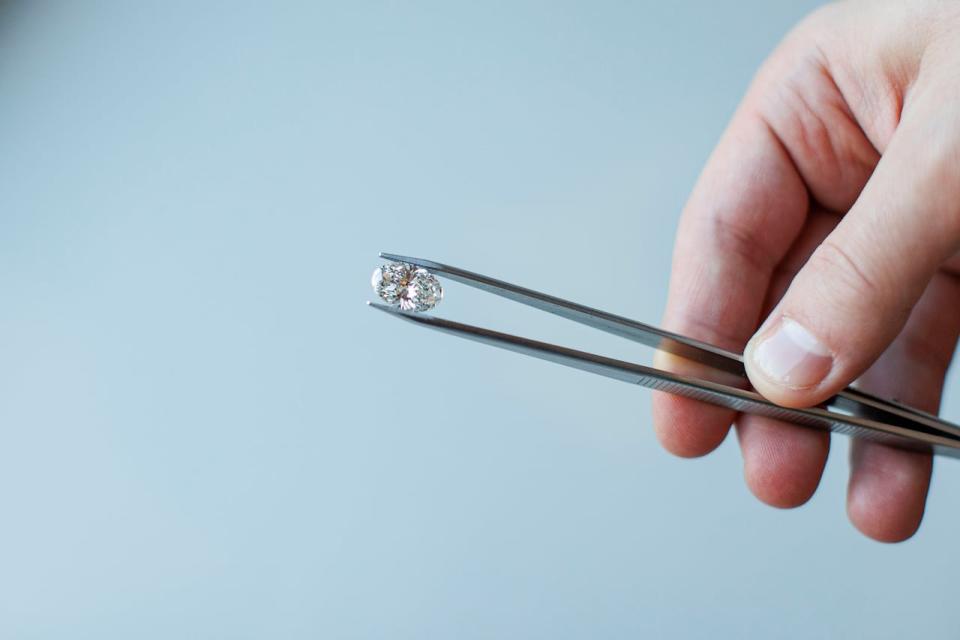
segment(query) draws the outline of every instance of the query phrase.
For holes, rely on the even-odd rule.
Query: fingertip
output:
[[[847,496],[847,511],[850,521],[861,533],[879,542],[890,543],[902,542],[915,534],[922,522],[932,466],[932,459],[929,454],[897,450],[878,443],[857,441],[851,444],[852,473]]]
[[[905,517],[901,514],[893,514],[879,505],[882,501],[873,500],[870,495],[860,494],[848,496],[847,509],[848,518],[858,531],[864,535],[876,541],[891,544],[906,541],[917,532],[922,521],[923,511],[922,507],[917,513]]]
[[[662,392],[654,392],[652,402],[654,431],[661,445],[669,452],[679,457],[692,458],[703,456],[715,450],[725,439],[736,413],[729,409]],[[713,370],[700,364],[663,351],[656,351],[654,357],[654,367],[682,375],[733,385],[743,380],[735,375]]]
[[[813,496],[819,484],[829,451],[830,438],[828,433],[804,428],[759,416],[745,415],[738,420],[737,428],[744,460],[744,479],[752,494],[767,505],[782,509],[795,508],[803,505]]]
[[[654,431],[660,444],[669,452],[677,456],[687,458],[701,457],[715,450],[724,441],[735,413],[728,409],[661,392],[654,392],[652,402]]]

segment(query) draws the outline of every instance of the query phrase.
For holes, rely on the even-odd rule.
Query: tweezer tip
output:
[[[389,260],[395,262],[406,263],[427,268],[434,266],[434,263],[418,258],[389,253],[390,252],[380,252],[378,256],[382,259]]]
[[[372,308],[403,320],[424,325],[433,326],[438,321],[435,317],[428,315],[409,312],[404,311],[392,306],[377,303],[368,301],[367,305]]]
[[[390,306],[370,301],[366,301],[367,306],[386,313],[393,315],[403,316],[407,315],[402,312]]]

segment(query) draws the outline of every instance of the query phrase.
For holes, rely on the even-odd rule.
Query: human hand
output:
[[[762,66],[702,174],[683,213],[677,236],[664,328],[734,350],[745,349],[746,368],[753,386],[771,401],[794,408],[818,404],[858,379],[863,389],[936,413],[944,379],[960,333],[960,3],[890,0],[831,4],[804,19]],[[816,489],[829,451],[829,434],[657,392],[654,399],[654,423],[658,437],[667,450],[681,456],[702,456],[719,445],[735,420],[748,487],[764,503],[783,508],[803,505]],[[867,536],[890,543],[911,537],[922,519],[932,466],[930,455],[899,450],[873,442],[852,440],[847,508],[852,523]],[[658,366],[689,372],[692,365],[658,353]]]

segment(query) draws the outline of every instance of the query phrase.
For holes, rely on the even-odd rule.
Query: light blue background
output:
[[[674,459],[656,445],[644,390],[416,329],[367,310],[368,278],[380,249],[446,261],[650,322],[660,320],[677,212],[755,68],[786,31],[814,2],[418,3],[8,2],[0,16],[0,638],[313,638],[941,637],[955,630],[960,463],[938,464],[926,522],[915,540],[888,547],[860,538],[844,517],[847,442],[837,437],[821,490],[808,506],[787,513],[762,506],[746,491],[734,439],[696,462]],[[650,355],[636,346],[452,285],[440,314],[644,362]],[[960,388],[954,378],[945,415],[960,420]]]

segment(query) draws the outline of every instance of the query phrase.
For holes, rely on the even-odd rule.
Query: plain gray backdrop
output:
[[[686,195],[759,63],[814,2],[338,2],[6,2],[0,17],[0,638],[447,638],[942,637],[954,630],[959,462],[938,462],[926,521],[914,540],[891,547],[857,535],[844,516],[847,440],[837,436],[821,489],[808,505],[789,512],[762,507],[745,488],[734,437],[704,460],[679,460],[661,450],[652,435],[648,391],[400,324],[363,306],[379,250],[441,260],[656,324],[663,309],[675,226]],[[642,362],[650,355],[640,347],[451,284],[437,314]],[[954,378],[944,414],[960,419],[960,388]]]

